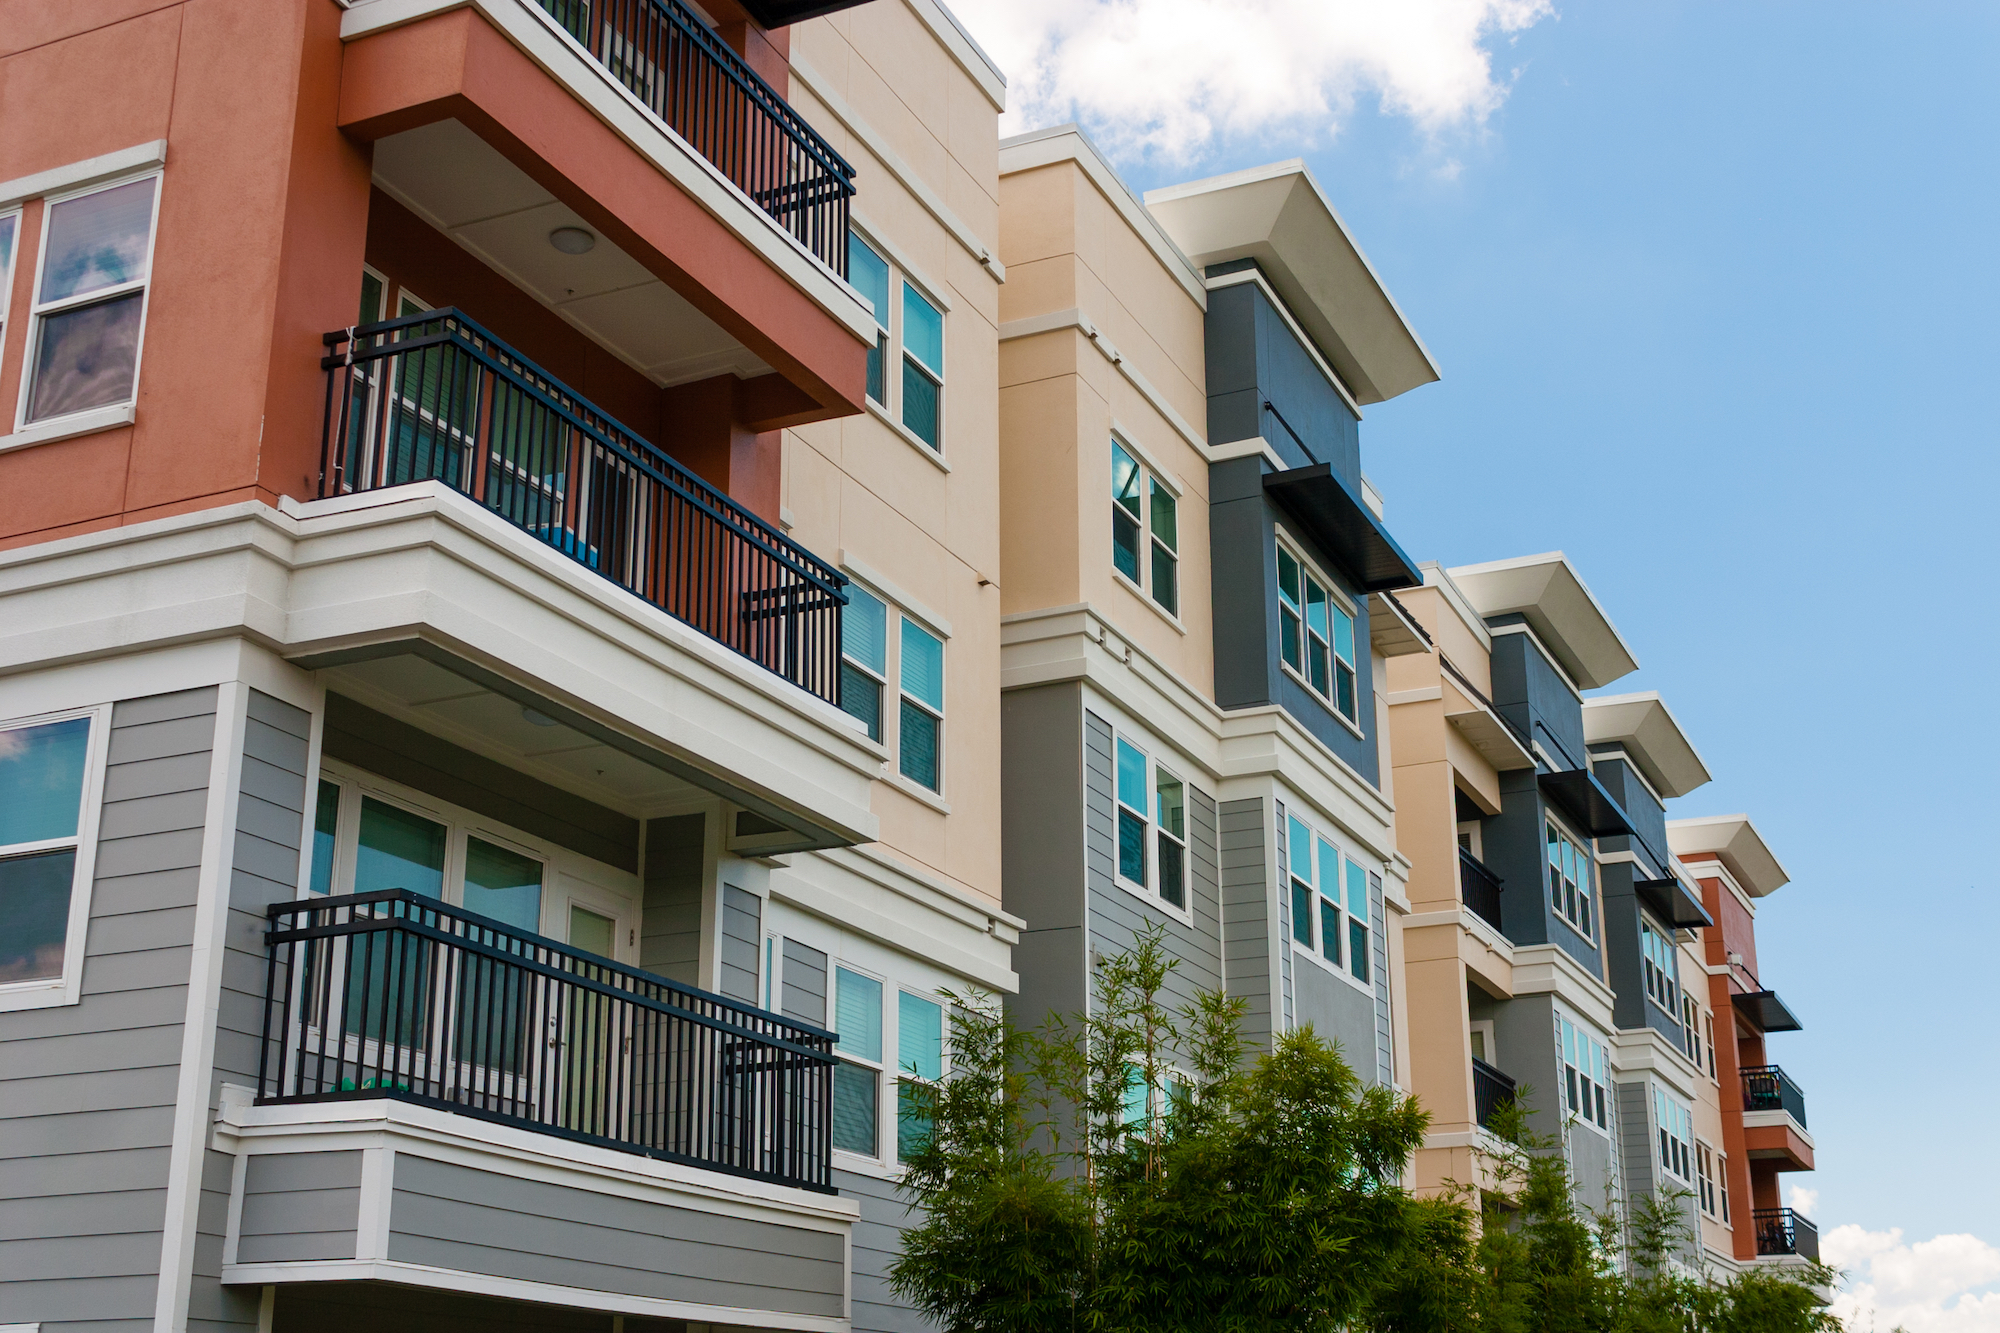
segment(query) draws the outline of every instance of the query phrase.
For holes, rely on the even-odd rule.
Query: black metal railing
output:
[[[1503,931],[1501,897],[1503,881],[1468,851],[1459,849],[1459,873],[1462,900],[1465,906],[1498,931]]]
[[[708,26],[676,0],[536,0],[597,62],[657,117],[835,272],[846,277],[849,203],[854,191],[854,168]]]
[[[1818,1263],[1820,1256],[1818,1231],[1813,1222],[1789,1208],[1753,1210],[1753,1223],[1756,1235],[1757,1253],[1762,1256],[1796,1255]]]
[[[271,905],[259,1102],[279,1105],[390,1097],[586,1143],[776,1183],[829,1192],[834,1034],[654,976],[403,889],[278,903]]]
[[[1490,1128],[1494,1117],[1503,1108],[1515,1100],[1518,1085],[1513,1078],[1474,1056],[1472,1062],[1475,1111],[1478,1125]]]
[[[441,481],[531,535],[722,644],[819,697],[838,703],[844,576],[450,307],[325,334],[327,387],[319,493],[323,498],[427,480]]]
[[[1790,1114],[1802,1129],[1807,1126],[1804,1094],[1779,1066],[1767,1065],[1742,1068],[1744,1107],[1746,1111],[1781,1110]]]

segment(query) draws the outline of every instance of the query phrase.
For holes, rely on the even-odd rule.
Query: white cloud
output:
[[[1113,152],[1139,151],[1181,163],[1199,156],[1212,141],[1282,131],[1307,137],[1336,133],[1360,97],[1374,92],[1385,112],[1408,118],[1429,138],[1481,126],[1506,98],[1512,76],[1495,76],[1492,47],[1555,13],[1551,0],[1108,0],[956,0],[956,10],[1010,78],[1007,132],[1079,119]]]
[[[1787,1206],[1810,1217],[1818,1213],[1819,1192],[1802,1186],[1793,1185],[1788,1188]]]
[[[1913,1244],[1905,1243],[1901,1229],[1873,1233],[1853,1224],[1834,1228],[1821,1239],[1825,1262],[1847,1271],[1847,1279],[1832,1308],[1854,1333],[1883,1332],[1900,1327],[1911,1333],[2000,1333],[2000,1291],[1979,1291],[2000,1281],[2000,1249],[1968,1234],[1943,1235]]]

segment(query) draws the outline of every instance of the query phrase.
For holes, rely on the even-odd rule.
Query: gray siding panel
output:
[[[762,900],[756,895],[731,885],[724,885],[720,961],[720,994],[755,1005],[759,1000],[759,952],[762,932],[761,921]]]
[[[1003,906],[1026,922],[1013,958],[1021,989],[1005,1001],[1016,1020],[1028,1028],[1042,1025],[1050,1015],[1083,1012],[1089,971],[1084,882],[1085,855],[1081,691],[1075,682],[1005,692],[1002,697]]]
[[[239,1256],[240,1262],[271,1262],[354,1257],[358,1223],[362,1154],[358,1151],[256,1154],[246,1162]]]
[[[1369,872],[1371,925],[1370,936],[1372,976],[1374,982],[1376,1033],[1376,1082],[1385,1086],[1395,1084],[1395,1076],[1389,964],[1386,936],[1386,910],[1383,894],[1383,880],[1379,873]]]
[[[1277,1016],[1281,1011],[1278,977],[1274,975],[1276,929],[1272,911],[1274,900],[1267,882],[1268,848],[1265,807],[1262,798],[1244,798],[1219,805],[1219,873],[1226,986],[1230,995],[1246,1002],[1243,1032],[1252,1048],[1267,1047],[1277,1029]]]
[[[937,1327],[925,1317],[904,1305],[889,1288],[889,1266],[900,1251],[903,1230],[914,1220],[893,1182],[853,1172],[834,1170],[834,1184],[842,1195],[858,1202],[860,1213],[852,1232],[852,1317],[854,1333],[925,1333]]]
[[[822,1027],[828,1026],[828,961],[825,953],[787,937],[783,942],[781,1012],[784,1016]]]
[[[391,1211],[389,1258],[447,1268],[656,1298],[707,1302],[740,1308],[837,1317],[843,1311],[845,1245],[838,1234],[687,1210],[493,1173],[399,1153]]]
[[[107,1329],[150,1327],[153,1318],[172,1124],[217,697],[213,687],[118,703],[113,709],[89,921],[85,937],[70,944],[84,951],[82,998],[73,1006],[0,1015],[0,1185],[0,1310],[9,1321],[57,1324],[91,1320]]]
[[[643,891],[640,967],[687,986],[700,984],[701,924],[707,817],[696,814],[653,819],[647,823]]]

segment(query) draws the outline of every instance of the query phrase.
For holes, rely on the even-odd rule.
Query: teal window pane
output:
[[[1370,906],[1368,876],[1364,867],[1349,860],[1346,866],[1346,888],[1348,911],[1365,922],[1370,919]]]
[[[11,215],[0,219],[0,294],[10,290],[13,253],[17,231],[18,215]]]
[[[864,1060],[879,1061],[882,1055],[882,982],[836,966],[835,1028],[839,1038],[837,1050]]]
[[[1340,918],[1337,906],[1332,899],[1323,898],[1319,899],[1321,947],[1325,958],[1336,965],[1340,963]]]
[[[878,333],[876,341],[867,354],[865,391],[868,397],[877,403],[886,405],[885,372],[888,338],[887,333]]]
[[[1356,719],[1355,673],[1345,662],[1335,664],[1335,703],[1340,712],[1351,720]]]
[[[1305,583],[1306,607],[1306,616],[1309,629],[1323,639],[1329,638],[1328,605],[1328,595],[1325,590],[1309,578]]]
[[[849,603],[842,613],[842,650],[847,656],[880,676],[886,674],[887,606],[882,600],[862,588],[850,583],[847,588]]]
[[[1338,898],[1337,886],[1340,882],[1340,869],[1341,859],[1337,848],[1324,839],[1316,839],[1317,853],[1318,883],[1330,890],[1330,896]]]
[[[836,1065],[832,1125],[833,1146],[838,1149],[871,1157],[877,1154],[877,1102],[879,1075],[876,1070],[844,1062]]]
[[[1328,648],[1324,640],[1314,637],[1308,639],[1307,666],[1308,680],[1313,689],[1322,694],[1330,693]]]
[[[1170,614],[1178,615],[1178,560],[1163,544],[1156,541],[1153,545],[1151,566],[1152,578],[1152,594],[1156,602]]]
[[[886,260],[858,236],[849,232],[849,282],[872,306],[876,322],[886,328],[889,318],[889,267]]]
[[[1119,808],[1118,813],[1118,873],[1127,880],[1143,886],[1146,882],[1146,830],[1144,820],[1129,810]]]
[[[47,233],[38,301],[47,303],[146,278],[148,265],[147,250],[157,178],[148,178],[53,205],[48,212]]]
[[[870,738],[877,741],[882,739],[882,684],[850,662],[843,662],[841,670],[841,708],[864,722]]]
[[[543,866],[539,861],[475,837],[467,837],[464,906],[466,910],[502,921],[528,933],[540,933]]]
[[[909,284],[903,285],[903,343],[907,352],[940,379],[944,375],[942,313]]]
[[[395,889],[405,889],[442,899],[446,831],[444,826],[371,797],[363,797],[357,853],[354,892],[361,893]]]
[[[0,860],[0,984],[60,978],[66,954],[66,938],[76,854],[74,848]]]
[[[1370,971],[1368,952],[1368,929],[1360,921],[1350,918],[1348,922],[1349,938],[1349,970],[1356,978],[1364,982],[1369,981]]]
[[[897,1154],[900,1161],[908,1161],[923,1149],[930,1136],[932,1121],[919,1100],[919,1092],[909,1083],[898,1083],[897,1127]]]
[[[1353,618],[1335,604],[1331,609],[1334,626],[1333,646],[1340,659],[1351,664],[1355,662],[1354,623]]]
[[[1281,608],[1281,655],[1285,663],[1297,670],[1301,665],[1301,640],[1303,636],[1300,619],[1288,608]]]
[[[1163,770],[1156,770],[1156,793],[1155,816],[1162,830],[1179,839],[1185,839],[1185,789],[1181,782]]]
[[[1312,852],[1312,837],[1306,825],[1295,817],[1288,817],[1289,862],[1292,874],[1310,883],[1313,879]]]
[[[926,631],[908,618],[901,620],[901,680],[903,692],[927,705],[935,713],[942,714],[945,702],[942,640]]]
[[[900,733],[898,749],[899,771],[906,777],[933,791],[940,791],[940,720],[913,701],[906,699],[900,705]]]
[[[1117,798],[1123,804],[1142,813],[1147,809],[1147,761],[1144,753],[1124,740],[1119,738],[1116,742],[1116,770]]]
[[[1140,530],[1138,522],[1121,508],[1113,507],[1113,555],[1115,569],[1136,584],[1140,578]]]
[[[941,428],[941,384],[918,365],[914,358],[906,357],[904,361],[902,419],[904,425],[922,441],[936,451],[940,446]]]
[[[1311,949],[1313,942],[1313,894],[1310,885],[1294,877],[1291,881],[1291,917],[1293,938],[1301,945]]]
[[[1136,519],[1141,516],[1140,479],[1141,475],[1136,463],[1122,446],[1113,441],[1112,447],[1112,480],[1114,501],[1130,513]]]
[[[0,732],[0,846],[77,836],[91,719],[77,718]]]
[[[1280,546],[1277,553],[1280,595],[1294,607],[1300,606],[1302,599],[1301,584],[1302,578],[1300,568],[1296,560]]]
[[[943,1007],[936,1002],[905,992],[898,992],[898,1069],[900,1073],[931,1081],[943,1078]]]
[[[373,274],[364,271],[361,281],[361,291],[357,322],[364,325],[380,321],[382,317],[383,301],[383,281]]]
[[[323,780],[319,784],[315,815],[315,826],[312,850],[312,866],[309,887],[312,893],[325,894],[331,891],[335,842],[337,832],[341,789],[337,784]]]
[[[1177,501],[1173,494],[1154,479],[1150,484],[1151,507],[1150,512],[1152,536],[1170,551],[1177,551]]]
[[[1129,1064],[1125,1066],[1125,1083],[1122,1100],[1124,1125],[1129,1130],[1143,1131],[1149,1119],[1149,1090],[1140,1067]]]

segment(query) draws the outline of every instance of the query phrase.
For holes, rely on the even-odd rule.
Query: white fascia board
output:
[[[1666,825],[1670,850],[1677,858],[1713,853],[1748,894],[1761,899],[1790,882],[1790,877],[1746,814],[1668,820]],[[1692,873],[1700,874],[1698,868],[1690,867]]]
[[[1600,688],[1638,669],[1638,661],[1599,602],[1563,553],[1559,551],[1452,568],[1445,572],[1483,618],[1520,612],[1549,648],[1580,690]]]
[[[1711,781],[1712,774],[1657,691],[1585,699],[1581,708],[1587,745],[1619,744],[1631,755],[1647,782],[1664,798],[1678,798]]]
[[[1067,161],[1074,162],[1201,309],[1207,309],[1206,289],[1201,273],[1078,124],[1070,123],[1005,138],[1000,142],[999,173],[1002,177]]]
[[[794,858],[789,866],[773,870],[769,879],[772,898],[963,978],[984,989],[1006,995],[1019,991],[1019,977],[1012,965],[1011,949],[1026,923],[991,903],[982,903],[872,847],[836,848]]]

